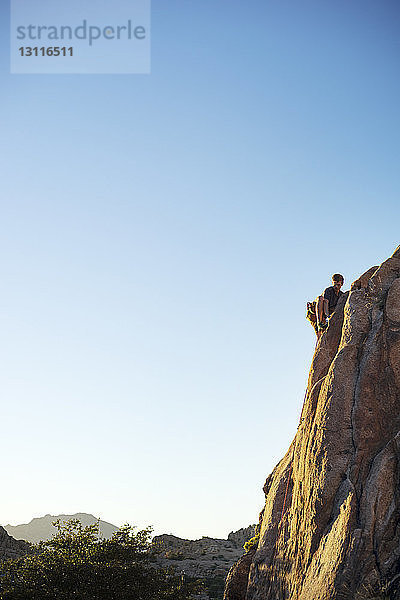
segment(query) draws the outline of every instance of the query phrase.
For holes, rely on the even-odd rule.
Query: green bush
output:
[[[57,533],[51,540],[34,546],[34,553],[15,560],[9,560],[2,564],[0,575],[0,600],[185,600],[193,597],[199,587],[197,583],[176,574],[173,570],[157,568],[150,541],[151,530],[149,528],[135,533],[132,527],[126,525],[115,532],[110,540],[98,540],[99,523],[85,527],[77,520],[71,520],[65,523],[56,520]]]
[[[245,543],[243,547],[245,551],[246,552],[247,552],[255,546],[257,546],[259,541],[260,534],[258,532],[256,535],[251,538],[247,541]]]

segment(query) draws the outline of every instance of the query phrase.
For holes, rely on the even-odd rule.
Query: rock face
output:
[[[328,328],[319,341],[312,362],[305,401],[298,431],[286,454],[268,478],[264,487],[266,502],[260,517],[258,546],[253,556],[244,557],[229,573],[224,600],[347,600],[377,598],[400,598],[400,246],[381,266],[368,270],[339,301]]]
[[[6,532],[4,528],[0,526],[0,561],[12,558],[12,559],[17,558],[29,552],[29,544],[23,541],[17,540],[13,538]]]

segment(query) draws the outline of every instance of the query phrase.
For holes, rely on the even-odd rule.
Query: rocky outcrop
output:
[[[235,532],[231,532],[228,536],[228,541],[233,542],[235,546],[239,548],[243,547],[245,543],[255,535],[256,525],[252,525],[241,529]]]
[[[234,586],[235,575],[232,570],[225,591],[225,600],[348,600],[400,596],[400,530],[400,247],[379,267],[374,267],[361,277],[340,300],[326,331],[318,342],[311,366],[305,400],[298,431],[287,453],[268,478],[264,487],[266,502],[261,516],[258,546],[253,556],[244,557]]]
[[[158,535],[153,538],[153,544],[159,553],[159,557],[158,562],[165,567],[173,567],[179,571],[191,577],[225,577],[232,565],[243,553],[243,546],[237,544],[230,540],[226,540],[204,537],[199,540],[185,540],[172,535]]]
[[[220,577],[225,578],[232,565],[243,553],[243,545],[253,534],[255,527],[254,525],[229,534],[228,540],[206,537],[196,540],[188,540],[165,534],[153,537],[153,546],[158,552],[158,563],[164,567],[172,567],[190,577],[202,579]]]
[[[17,558],[25,554],[30,551],[30,547],[28,543],[13,538],[6,532],[4,528],[0,526],[0,561]]]

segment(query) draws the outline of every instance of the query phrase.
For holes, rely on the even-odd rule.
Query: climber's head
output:
[[[344,278],[342,274],[337,273],[332,276],[332,284],[336,291],[339,291],[344,283]]]

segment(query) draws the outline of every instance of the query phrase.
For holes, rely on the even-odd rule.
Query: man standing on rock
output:
[[[343,294],[341,288],[344,283],[344,279],[343,275],[337,273],[332,276],[332,285],[324,290],[324,293],[317,298],[316,306],[317,328],[317,338],[319,339],[323,332],[327,327],[328,323],[327,321],[334,311],[339,299]]]

